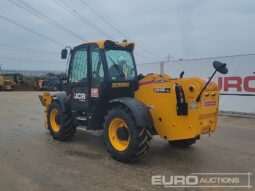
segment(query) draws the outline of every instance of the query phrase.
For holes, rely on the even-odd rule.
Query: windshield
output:
[[[132,53],[125,50],[107,50],[106,52],[106,56],[110,80],[116,81],[119,80],[133,80],[136,76],[136,70],[134,62],[132,57]]]

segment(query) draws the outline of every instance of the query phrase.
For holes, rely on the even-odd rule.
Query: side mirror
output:
[[[66,59],[67,57],[67,53],[68,55],[67,49],[62,49],[61,54],[61,59]]]
[[[227,64],[226,63],[222,63],[218,61],[214,61],[213,64],[214,67],[216,71],[217,71],[222,74],[227,74],[228,72],[228,68],[226,66]]]

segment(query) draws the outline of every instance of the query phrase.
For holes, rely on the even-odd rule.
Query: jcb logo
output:
[[[85,101],[86,97],[85,93],[74,93],[74,99],[78,99],[80,101]]]

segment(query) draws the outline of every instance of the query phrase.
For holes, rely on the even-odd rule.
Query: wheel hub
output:
[[[58,115],[56,115],[55,120],[58,125],[60,124],[60,116]]]
[[[129,145],[130,139],[130,135],[128,129],[128,127],[126,123],[123,119],[119,118],[114,118],[109,125],[109,139],[112,145],[115,149],[119,151],[123,151],[127,149]]]
[[[128,140],[129,136],[129,133],[126,127],[121,127],[117,129],[117,135],[120,140],[125,141],[123,140]]]
[[[56,133],[58,133],[59,132],[61,128],[60,123],[60,114],[58,110],[59,109],[53,108],[50,113],[50,123],[52,130]]]

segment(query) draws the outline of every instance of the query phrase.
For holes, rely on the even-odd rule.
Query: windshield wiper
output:
[[[111,60],[114,65],[114,66],[121,76],[122,77],[125,79],[125,75],[121,69],[119,67],[109,55],[106,56]]]

